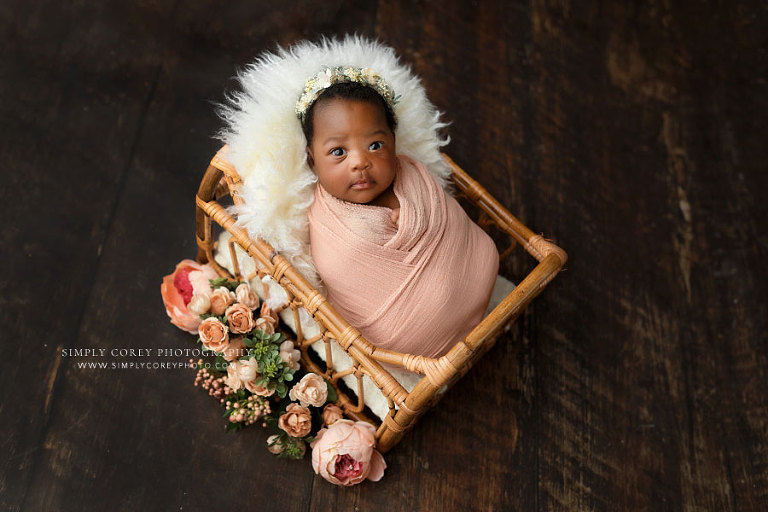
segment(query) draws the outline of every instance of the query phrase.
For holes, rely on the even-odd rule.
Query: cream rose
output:
[[[227,370],[227,376],[225,380],[225,384],[233,390],[236,391],[242,388],[243,384],[239,377],[239,368],[238,361],[233,361],[228,364]]]
[[[193,295],[187,307],[188,311],[198,315],[202,315],[208,313],[210,310],[210,298],[209,294],[204,292],[205,293],[197,294]]]
[[[224,314],[228,306],[235,302],[235,296],[233,292],[224,287],[218,287],[210,296],[210,302],[211,312],[215,315],[220,316]]]
[[[229,330],[233,333],[248,333],[255,327],[255,323],[251,309],[245,305],[240,303],[236,303],[231,305],[226,309],[225,313],[229,326]]]
[[[238,285],[235,291],[236,300],[250,309],[254,310],[259,307],[260,302],[258,297],[253,291],[251,287],[248,283],[243,283]]]
[[[280,436],[276,434],[269,436],[267,440],[267,448],[269,452],[277,455],[281,453],[285,450],[285,446],[281,443],[278,440]]]
[[[338,406],[334,404],[327,404],[324,409],[322,415],[323,426],[329,426],[341,419],[343,419],[343,410]]]
[[[251,382],[255,381],[259,377],[258,368],[258,362],[254,359],[248,359],[246,360],[238,360],[238,372],[240,380],[245,384]]]
[[[285,414],[281,415],[278,421],[278,426],[292,437],[302,438],[311,432],[311,413],[308,409],[297,404],[292,403],[287,406]]]
[[[289,367],[295,371],[300,369],[300,365],[299,363],[301,356],[300,351],[294,348],[294,344],[291,340],[287,340],[280,344],[279,354],[284,363],[286,363]]]
[[[320,407],[326,402],[328,393],[327,384],[322,377],[314,373],[308,373],[294,386],[289,393],[291,400],[298,400],[303,407],[311,406]]]
[[[371,424],[360,421],[355,422],[345,419],[340,419],[328,427],[321,430],[312,444],[312,463],[314,471],[330,482],[338,485],[349,486],[357,484],[368,478],[373,481],[379,481],[383,476],[386,464],[380,453],[376,450],[375,429]]]
[[[227,373],[226,384],[234,390],[238,390],[242,388],[248,388],[255,385],[254,382],[259,376],[257,363],[255,359],[249,359],[247,360],[237,360],[230,362],[227,368]]]
[[[216,352],[222,352],[228,347],[228,334],[227,327],[215,317],[209,317],[201,322],[198,331],[202,342],[206,349]]]

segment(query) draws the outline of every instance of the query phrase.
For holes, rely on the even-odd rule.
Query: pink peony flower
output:
[[[193,270],[189,272],[188,277],[190,283],[193,289],[193,294],[203,295],[203,294],[207,295],[211,293],[212,289],[209,281],[218,278],[219,276],[214,268],[208,264],[203,264],[199,270]]]
[[[164,277],[161,286],[161,293],[167,313],[173,324],[182,329],[193,334],[197,334],[201,320],[198,315],[189,311],[187,306],[195,293],[200,295],[211,292],[208,280],[218,278],[216,271],[209,265],[202,265],[192,260],[182,260],[176,267],[173,273]]]
[[[195,293],[190,301],[187,305],[188,311],[194,314],[201,315],[208,313],[210,310],[210,296],[206,293],[199,294]]]
[[[312,463],[314,471],[330,482],[338,485],[349,486],[358,484],[367,478],[376,482],[382,478],[386,465],[382,456],[375,448],[375,428],[369,423],[360,421],[354,422],[347,419],[339,419],[330,426],[319,431],[315,440],[311,445],[312,449]]]

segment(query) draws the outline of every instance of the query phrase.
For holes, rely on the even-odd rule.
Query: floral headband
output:
[[[327,67],[308,79],[305,84],[304,90],[296,105],[295,110],[299,120],[303,122],[307,112],[323,91],[335,84],[345,82],[356,82],[373,88],[384,100],[390,111],[394,112],[393,106],[399,102],[399,96],[395,95],[393,90],[383,78],[369,68],[357,68],[341,66],[337,67]]]

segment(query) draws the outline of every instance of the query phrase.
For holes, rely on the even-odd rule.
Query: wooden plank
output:
[[[98,8],[76,9],[56,3],[7,2],[2,11],[3,54],[0,87],[3,98],[0,149],[5,168],[0,175],[3,219],[2,240],[4,263],[0,272],[0,312],[4,333],[0,353],[6,364],[0,376],[0,384],[5,391],[0,418],[3,458],[0,467],[0,508],[17,511],[23,504],[41,454],[46,450],[43,441],[64,367],[58,349],[75,344],[86,301],[94,280],[93,269],[101,252],[108,227],[128,169],[126,165],[133,149],[154,70],[148,63],[135,60],[128,49],[98,31],[103,27]],[[94,31],[90,38],[99,38],[99,47],[82,44],[88,30]],[[122,33],[128,40],[133,29],[127,25]]]
[[[545,510],[758,510],[765,501],[766,394],[756,393],[751,379],[765,379],[765,285],[765,274],[756,264],[760,242],[746,246],[736,241],[731,226],[737,224],[757,235],[765,230],[765,216],[750,192],[733,190],[740,179],[766,183],[754,166],[765,157],[764,149],[749,156],[756,160],[728,173],[722,166],[729,157],[724,135],[749,117],[733,100],[747,96],[765,104],[757,89],[731,76],[761,76],[746,68],[764,42],[755,7],[744,4],[702,13],[684,5],[642,10],[619,4],[580,9],[544,2],[533,4],[532,62],[537,71],[532,85],[534,122],[539,139],[538,171],[528,199],[540,204],[535,225],[556,226],[559,240],[572,256],[566,276],[553,291],[558,314],[533,334],[541,356],[538,360],[540,414],[540,507]],[[738,273],[718,280],[713,270],[736,258]],[[738,41],[720,41],[720,34],[742,27]],[[729,362],[740,353],[744,372],[737,376]],[[734,301],[752,304],[750,313],[740,315]],[[750,137],[747,130],[735,135],[731,147]]]
[[[82,59],[95,52],[97,57],[78,63],[68,90],[53,75],[50,87],[77,110],[91,107],[90,98],[78,96],[79,75],[91,73],[93,89],[109,95],[109,83],[116,84],[114,95],[127,95],[139,108],[133,124],[134,155],[124,154],[115,171],[128,172],[116,207],[95,202],[83,213],[78,192],[97,199],[100,185],[90,159],[99,160],[89,143],[108,133],[119,117],[117,113],[84,123],[85,116],[70,120],[96,132],[89,137],[76,132],[70,136],[80,145],[70,149],[87,162],[70,182],[63,168],[60,174],[47,175],[45,164],[29,164],[35,178],[49,177],[57,190],[69,195],[64,210],[81,224],[102,211],[113,212],[101,233],[100,257],[88,260],[62,289],[80,292],[80,301],[69,339],[59,341],[64,348],[107,349],[107,356],[95,361],[111,363],[137,362],[143,359],[110,355],[113,348],[178,348],[194,346],[192,336],[179,332],[167,322],[159,296],[159,279],[184,257],[194,257],[194,194],[203,169],[218,143],[210,138],[219,125],[210,100],[220,100],[236,68],[287,36],[315,32],[332,21],[341,5],[328,4],[314,16],[297,17],[296,7],[273,11],[253,28],[253,6],[232,6],[229,11],[212,2],[181,13],[168,4],[127,7],[109,6],[93,20],[85,7],[72,8],[64,14],[101,26],[81,42]],[[179,370],[79,369],[79,360],[57,360],[51,346],[39,364],[56,366],[58,374],[46,403],[51,418],[38,424],[33,438],[7,440],[26,457],[27,472],[3,481],[13,492],[1,493],[9,508],[40,510],[212,508],[226,503],[246,509],[257,496],[280,496],[260,508],[276,510],[305,509],[311,497],[307,490],[314,476],[307,464],[278,460],[265,450],[266,431],[256,429],[236,435],[226,434],[217,403],[192,386],[193,372]],[[103,39],[133,43],[119,73],[136,74],[135,82],[147,86],[139,96],[109,70],[99,74],[100,67],[113,49]],[[33,411],[22,420],[27,424],[42,407],[43,398],[20,403]],[[61,266],[46,260],[43,276],[52,282]],[[90,228],[73,234],[72,245],[83,244]],[[46,373],[19,366],[19,371],[36,380]],[[364,10],[346,18],[362,25],[369,14]],[[57,22],[56,9],[52,9],[39,31]],[[35,140],[48,125],[33,128],[28,138]],[[53,51],[52,41],[41,39],[42,51]],[[187,360],[153,356],[152,360],[175,362]],[[11,427],[18,437],[25,429],[19,424]],[[3,379],[17,377],[4,371]]]

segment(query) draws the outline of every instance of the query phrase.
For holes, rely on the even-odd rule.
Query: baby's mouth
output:
[[[352,184],[351,188],[355,190],[365,190],[370,188],[374,186],[374,182],[368,179],[362,179],[357,181]]]

